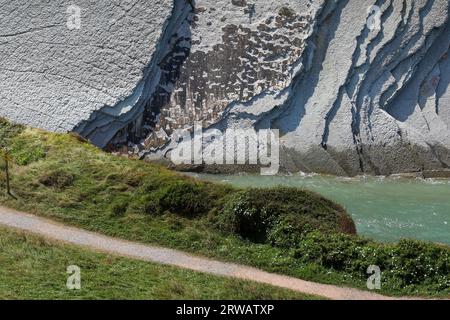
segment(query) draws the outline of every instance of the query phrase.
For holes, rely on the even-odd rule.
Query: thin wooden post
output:
[[[6,180],[7,194],[11,196],[12,196],[11,190],[10,188],[10,184],[9,167],[9,163],[7,155],[6,155],[4,159],[5,161],[5,172]]]
[[[10,157],[7,150],[0,150],[0,157],[3,158],[3,159],[5,163],[5,172],[6,184],[7,194],[12,197],[15,198],[11,191],[10,177],[9,166]]]

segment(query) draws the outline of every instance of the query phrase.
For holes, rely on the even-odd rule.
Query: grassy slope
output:
[[[14,166],[12,185],[18,201],[0,195],[0,202],[8,206],[32,212],[90,230],[135,241],[166,246],[224,260],[237,262],[261,268],[273,272],[283,273],[314,281],[365,288],[366,280],[365,271],[357,273],[339,272],[332,267],[298,259],[295,251],[251,242],[234,234],[218,232],[212,225],[210,217],[202,215],[194,217],[166,212],[154,213],[155,205],[151,195],[156,194],[167,186],[176,185],[181,181],[199,186],[199,198],[190,199],[193,204],[201,201],[221,208],[223,198],[236,191],[229,187],[195,182],[153,164],[111,156],[86,143],[82,143],[72,136],[46,133],[36,130],[27,129],[9,141],[15,158],[22,166]],[[447,296],[450,291],[448,287],[444,288],[426,284],[408,287],[391,281],[383,284],[382,293],[399,295],[401,294],[435,296]],[[343,250],[347,250],[349,240],[343,242]],[[330,252],[339,260],[339,252]],[[192,210],[203,210],[192,205]],[[176,210],[179,206],[172,198]],[[10,127],[3,132],[13,132]],[[319,199],[312,195],[313,202]],[[363,260],[361,266],[367,268]]]
[[[0,299],[309,299],[313,297],[269,286],[243,281],[207,275],[181,269],[144,262],[120,258],[114,256],[92,252],[66,245],[51,243],[41,238],[0,228],[0,245],[2,252],[0,256]],[[67,277],[66,268],[71,265],[78,265],[81,270],[81,290],[67,290],[66,285]]]

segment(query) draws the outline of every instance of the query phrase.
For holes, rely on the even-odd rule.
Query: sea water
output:
[[[385,241],[396,241],[403,238],[416,239],[450,244],[450,179],[430,179],[375,177],[364,177],[348,178],[298,174],[286,176],[264,176],[244,174],[238,175],[224,175],[190,174],[204,180],[227,183],[238,187],[267,187],[279,185],[293,187],[297,187],[314,191],[344,206],[351,215],[356,223],[359,234],[375,239]]]

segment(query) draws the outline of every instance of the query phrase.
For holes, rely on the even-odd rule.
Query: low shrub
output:
[[[331,234],[325,235],[319,232],[312,232],[303,238],[302,242],[298,244],[295,250],[295,256],[305,262],[315,262],[323,266],[337,270],[346,270],[358,272],[365,272],[368,265],[375,264],[372,260],[374,251],[369,241],[365,239],[342,234]],[[357,260],[363,258],[363,263]]]
[[[389,253],[389,264],[385,267],[389,269],[392,276],[401,279],[401,283],[405,285],[415,285],[423,283],[435,283],[442,288],[450,288],[450,249],[446,247],[414,240],[402,240],[397,244],[387,246]]]
[[[159,201],[160,206],[162,210],[180,214],[187,217],[193,217],[205,214],[214,207],[214,199],[212,199],[210,194],[207,189],[205,184],[198,183],[188,180],[182,180],[168,186],[163,192]]]
[[[293,188],[278,187],[270,189],[249,189],[238,192],[226,203],[217,225],[221,229],[239,234],[243,237],[255,242],[272,244],[281,247],[291,247],[298,243],[304,235],[316,230],[326,233],[343,233],[356,234],[356,230],[353,222],[342,207],[314,193]]]
[[[315,263],[327,268],[353,275],[358,278],[367,278],[367,268],[371,265],[379,266],[382,272],[382,282],[395,289],[404,289],[408,287],[413,294],[414,289],[425,284],[429,287],[434,287],[437,291],[450,290],[450,248],[430,243],[412,240],[405,240],[392,244],[385,244],[357,237],[340,234],[327,235],[317,232],[313,232],[304,237],[295,250],[294,256],[302,262],[309,263]]]

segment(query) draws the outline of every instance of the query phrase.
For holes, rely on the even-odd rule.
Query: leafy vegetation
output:
[[[413,293],[420,290],[450,293],[450,251],[448,247],[412,240],[402,240],[396,244],[381,244],[367,239],[357,238],[342,234],[326,235],[318,232],[314,232],[307,235],[297,246],[294,254],[297,259],[306,262],[314,262],[321,266],[357,277],[366,272],[368,265],[375,265],[384,271],[382,278],[382,285],[391,287],[396,290],[402,290]]]
[[[450,296],[449,268],[449,248],[439,245],[407,240],[394,244],[382,244],[354,235],[354,224],[343,208],[316,194],[304,190],[282,188],[239,190],[229,186],[198,181],[178,174],[154,164],[107,154],[74,135],[61,135],[17,127],[1,121],[0,133],[10,145],[25,137],[34,143],[23,145],[22,154],[36,154],[36,150],[44,150],[44,157],[31,157],[27,164],[17,165],[12,169],[12,187],[17,199],[0,195],[0,203],[55,219],[90,230],[126,239],[175,248],[224,260],[242,263],[274,272],[282,273],[313,281],[366,288],[367,267],[372,264],[380,265],[383,273],[382,293],[397,295]],[[0,189],[4,186],[0,176]]]
[[[109,255],[96,253],[66,245],[51,243],[41,238],[0,228],[0,244],[2,251],[0,258],[0,299],[221,299],[313,299],[313,297],[269,286],[254,283],[207,275],[186,270],[144,262],[121,258]],[[69,265],[78,265],[81,270],[81,290],[68,290],[66,284],[68,275],[66,271]]]
[[[219,227],[223,230],[228,230],[254,242],[263,243],[270,243],[276,246],[288,248],[294,246],[301,241],[302,237],[311,232],[318,230],[325,233],[345,233],[356,234],[356,229],[352,220],[342,207],[314,193],[293,188],[279,187],[270,189],[249,189],[238,192],[227,202],[224,209],[219,216]]]

